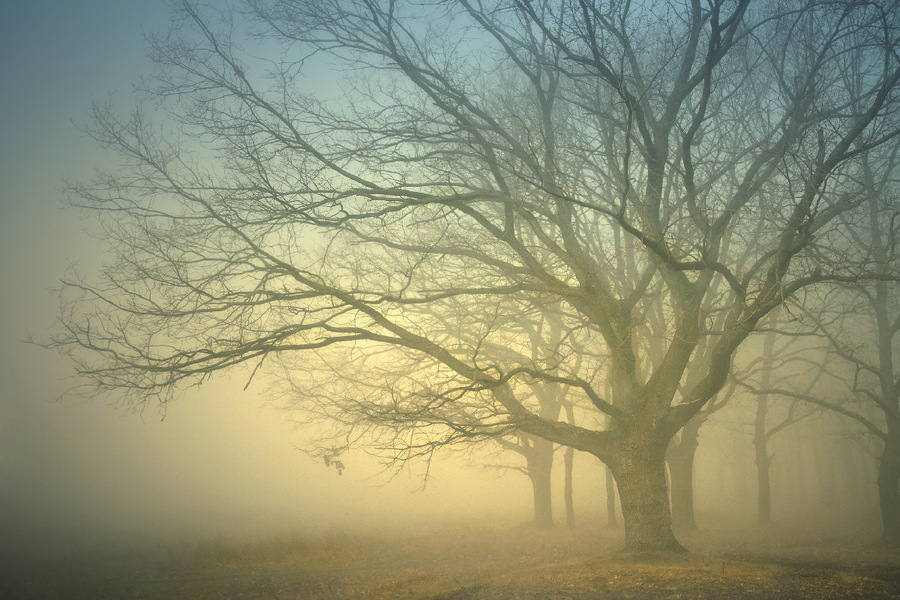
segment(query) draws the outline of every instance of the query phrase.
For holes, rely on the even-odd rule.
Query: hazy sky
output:
[[[434,507],[436,497],[453,500],[444,508],[450,518],[480,503],[489,511],[528,518],[529,496],[525,478],[513,475],[503,488],[521,486],[523,502],[512,510],[490,503],[501,482],[471,483],[472,472],[435,469],[435,486],[423,494],[409,494],[418,483],[404,478],[379,489],[362,476],[372,468],[350,465],[343,478],[315,463],[292,447],[297,438],[281,412],[265,404],[259,388],[242,391],[239,383],[213,382],[169,409],[163,422],[152,407],[140,415],[122,413],[102,402],[51,401],[71,384],[63,379],[67,364],[52,352],[21,343],[27,334],[46,339],[58,310],[51,290],[72,262],[88,271],[98,252],[74,212],[62,209],[61,186],[66,178],[85,178],[104,160],[74,124],[85,121],[92,98],[104,99],[110,92],[126,105],[132,83],[150,68],[144,56],[143,32],[164,31],[169,20],[165,2],[142,0],[7,0],[0,14],[0,261],[3,285],[0,297],[0,541],[8,549],[27,534],[79,538],[116,532],[137,536],[171,532],[207,534],[221,526],[242,533],[267,530],[281,520],[290,530],[319,523],[341,528]]]

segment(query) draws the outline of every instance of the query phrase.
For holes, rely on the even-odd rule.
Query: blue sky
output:
[[[9,314],[10,302],[17,308],[34,308],[37,290],[53,286],[60,273],[50,276],[49,261],[61,264],[74,257],[71,235],[77,231],[76,214],[60,212],[62,186],[65,178],[82,176],[100,165],[101,157],[74,124],[84,122],[93,98],[104,98],[108,92],[125,97],[131,92],[131,82],[148,67],[143,48],[143,30],[165,27],[168,12],[163,2],[93,0],[69,2],[53,0],[5,2],[0,19],[0,226],[2,230],[2,267],[5,278],[13,278],[19,284],[8,286],[3,301],[4,314]],[[12,333],[8,328],[18,326],[4,322],[4,336]],[[29,328],[39,325],[29,322]]]

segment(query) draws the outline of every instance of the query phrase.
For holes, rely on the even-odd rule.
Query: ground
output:
[[[252,542],[201,542],[152,550],[121,552],[99,557],[78,556],[14,566],[7,565],[0,576],[0,597],[21,599],[134,599],[399,600],[587,600],[665,598],[718,599],[790,598],[795,599],[900,598],[900,551],[880,547],[871,536],[821,535],[815,531],[788,533],[778,526],[762,530],[702,529],[678,534],[689,551],[686,555],[630,556],[620,553],[623,532],[598,526],[544,530],[510,525],[485,527],[461,526],[428,532],[409,531],[362,535],[307,534]]]

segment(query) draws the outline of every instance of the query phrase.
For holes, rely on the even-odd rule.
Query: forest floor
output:
[[[105,599],[378,600],[577,600],[669,598],[730,600],[776,598],[803,599],[900,598],[900,552],[846,536],[821,537],[816,531],[788,533],[781,527],[750,531],[700,529],[678,535],[690,552],[682,555],[631,556],[621,553],[622,531],[600,527],[542,530],[526,527],[461,527],[430,533],[398,532],[354,538],[346,535],[310,535],[243,543],[207,542],[148,552],[124,552],[100,558],[82,557],[0,568],[0,597],[21,599]]]

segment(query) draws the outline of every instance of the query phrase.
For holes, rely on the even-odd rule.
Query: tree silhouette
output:
[[[609,466],[618,484],[628,550],[676,550],[664,472],[668,441],[726,384],[732,355],[770,311],[805,287],[867,276],[858,266],[819,260],[840,233],[836,217],[859,208],[859,155],[894,139],[897,133],[898,9],[894,2],[594,2],[590,0],[392,1],[367,0],[247,1],[248,12],[207,18],[188,0],[179,7],[173,34],[155,40],[151,51],[160,68],[143,108],[122,119],[104,104],[95,109],[92,136],[119,154],[115,169],[73,190],[73,203],[97,213],[116,256],[97,279],[69,278],[62,293],[64,331],[54,342],[72,355],[92,392],[116,391],[136,403],[170,400],[175,390],[201,382],[212,373],[245,364],[256,373],[267,357],[328,351],[333,360],[357,361],[377,378],[381,363],[408,363],[429,377],[368,405],[372,415],[410,422],[425,418],[459,439],[514,430],[590,453]],[[524,391],[534,384],[563,385],[580,412],[576,424],[543,416]],[[553,311],[563,332],[552,354],[538,352],[522,321]],[[252,14],[250,37],[243,37],[238,14]],[[325,68],[342,70],[340,87],[322,75]],[[721,327],[711,328],[707,315],[725,313]],[[648,314],[666,327],[646,327]]]

